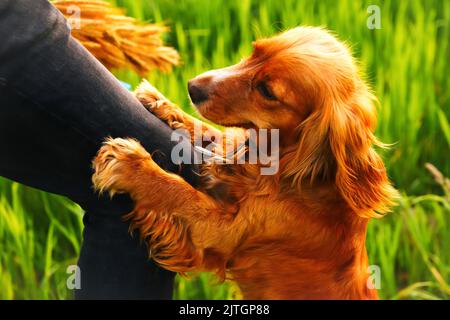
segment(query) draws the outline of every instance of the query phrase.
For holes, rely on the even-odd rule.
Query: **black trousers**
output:
[[[172,144],[170,138],[171,130],[158,119],[145,110],[135,98],[91,55],[71,36],[63,16],[46,0],[0,0],[0,175],[33,187],[68,197],[82,206],[86,213],[84,217],[85,227],[79,265],[81,272],[81,290],[75,290],[76,298],[87,299],[98,298],[102,299],[115,298],[171,299],[174,274],[159,268],[148,259],[146,248],[140,245],[138,240],[128,235],[128,225],[121,220],[121,216],[132,209],[133,204],[127,196],[118,196],[111,200],[106,197],[100,197],[92,191],[91,179],[91,161],[105,137],[136,137],[150,153],[158,149],[154,160],[164,168],[181,174],[189,182],[195,184],[195,173],[187,166],[180,168],[169,161]]]

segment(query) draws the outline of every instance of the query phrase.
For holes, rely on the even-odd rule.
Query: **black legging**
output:
[[[132,204],[128,196],[117,196],[112,200],[97,195],[92,191],[91,178],[91,161],[105,137],[135,137],[150,151],[160,150],[155,155],[155,161],[168,170],[178,172],[191,183],[195,183],[195,175],[190,167],[179,168],[170,161],[171,142],[170,138],[171,130],[158,119],[145,110],[135,98],[89,53],[71,36],[63,16],[46,0],[0,0],[0,175],[46,191],[67,196],[86,210],[84,236],[79,263],[81,271],[81,290],[75,290],[75,298],[136,298],[171,299],[173,285],[173,274],[157,267],[147,257],[147,252],[137,239],[129,236],[127,223],[122,222],[121,216],[131,210]]]

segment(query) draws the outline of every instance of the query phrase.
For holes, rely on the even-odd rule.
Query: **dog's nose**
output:
[[[199,104],[207,100],[208,98],[208,94],[207,89],[203,86],[200,85],[193,80],[188,81],[188,88],[189,94],[191,99],[194,104]]]

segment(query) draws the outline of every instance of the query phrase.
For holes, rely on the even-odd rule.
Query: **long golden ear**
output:
[[[329,115],[329,141],[330,149],[336,162],[336,173],[335,180],[337,188],[350,207],[359,215],[365,217],[376,217],[388,212],[398,194],[389,181],[383,161],[373,148],[374,145],[381,147],[385,146],[377,140],[373,133],[376,122],[376,109],[374,103],[375,99],[363,83],[357,92],[348,103],[340,103],[332,102],[328,109]]]
[[[302,123],[299,128],[299,144],[295,150],[290,150],[282,159],[283,175],[289,177],[293,184],[299,187],[304,183],[320,180],[325,181],[334,181],[339,192],[351,208],[359,215],[363,217],[376,217],[388,212],[398,194],[396,190],[390,184],[383,161],[373,148],[373,145],[384,147],[374,136],[373,131],[376,121],[376,109],[374,105],[374,98],[364,85],[359,95],[353,95],[350,102],[341,101],[335,97],[332,101],[323,101],[323,106]]]

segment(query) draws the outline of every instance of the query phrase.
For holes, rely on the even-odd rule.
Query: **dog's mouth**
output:
[[[233,124],[230,126],[237,127],[247,129],[257,129],[256,125],[254,123],[250,122],[242,122],[244,123],[239,123]]]
[[[216,116],[212,117],[208,112],[208,107],[206,103],[193,103],[199,115],[204,118],[214,123],[215,124],[225,127],[236,127],[246,129],[258,129],[258,127],[252,122],[248,120],[249,121],[231,121],[224,119],[218,119]]]
[[[246,129],[257,129],[257,127],[253,122],[249,121],[238,122],[230,121],[216,121],[213,119],[209,119],[209,118],[207,119],[214,122],[214,123],[224,127],[234,127]]]

